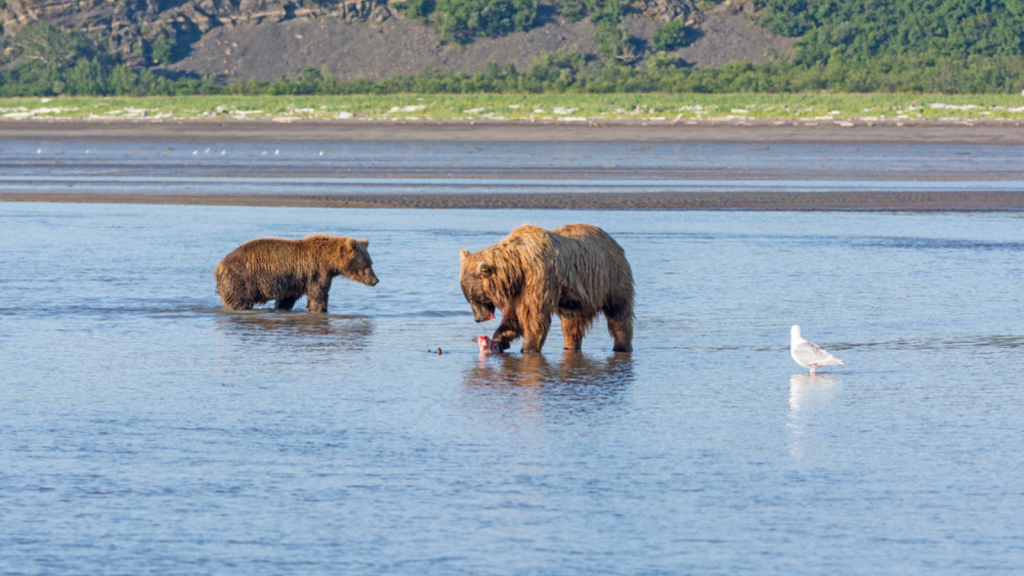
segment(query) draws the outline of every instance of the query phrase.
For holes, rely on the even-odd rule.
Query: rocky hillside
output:
[[[540,54],[573,45],[590,58],[600,58],[594,18],[568,19],[559,5],[540,3],[530,29],[452,42],[425,18],[408,18],[401,3],[375,0],[7,0],[3,10],[3,32],[10,36],[30,24],[44,22],[84,31],[103,39],[130,64],[192,75],[214,75],[222,80],[291,78],[305,67],[327,68],[338,78],[358,77],[376,79],[419,72],[424,69],[475,72],[490,62],[513,63],[522,71]],[[703,2],[698,5],[691,0],[636,0],[627,6],[618,28],[629,34],[637,55],[655,50],[655,35],[668,22],[681,22],[694,32],[691,38],[668,51],[695,66],[716,66],[732,61],[763,61],[789,52],[794,40],[773,35],[752,22],[753,3],[730,0],[721,3]]]
[[[180,51],[187,53],[190,46],[205,34],[215,29],[317,19],[324,19],[345,22],[379,23],[391,17],[394,13],[384,0],[346,0],[330,4],[299,0],[6,0],[3,16],[4,34],[12,34],[33,23],[44,22],[98,34],[110,41],[113,47],[131,61],[142,63],[146,44],[164,36]]]

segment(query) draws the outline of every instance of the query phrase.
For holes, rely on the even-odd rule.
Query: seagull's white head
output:
[[[801,334],[801,330],[799,325],[793,325],[791,328],[791,338],[802,338]]]

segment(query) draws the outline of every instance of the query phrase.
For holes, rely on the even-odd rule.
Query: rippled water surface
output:
[[[0,574],[1020,574],[1024,567],[1024,216],[1016,214],[388,211],[184,206],[0,203]],[[486,247],[526,221],[549,227],[584,221],[604,227],[623,245],[635,271],[638,297],[635,354],[615,354],[600,320],[578,353],[562,354],[557,323],[543,355],[479,357],[471,338],[496,326],[475,324],[458,287],[459,249]],[[332,289],[330,314],[222,311],[214,291],[212,271],[219,259],[245,240],[264,235],[300,237],[314,231],[368,238],[380,284],[373,289],[338,278]],[[794,324],[847,363],[812,378],[788,357],[789,326]]]
[[[484,192],[593,192],[810,191],[1024,191],[1024,146],[985,146],[854,144],[757,144],[516,142],[389,142],[385,143],[216,141],[210,142],[0,140],[0,193],[244,194],[356,194]]]

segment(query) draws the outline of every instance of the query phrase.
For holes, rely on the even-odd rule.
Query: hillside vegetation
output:
[[[922,56],[1019,55],[1024,47],[1024,0],[983,1],[971,0],[930,0],[925,2],[909,0],[845,0],[839,1],[765,0],[760,19],[761,25],[778,34],[788,36],[804,36],[804,60],[817,62],[835,57],[869,57],[883,55],[913,55]]]
[[[190,94],[250,94],[533,93],[695,92],[700,93],[833,91],[844,92],[1015,93],[1024,88],[1024,0],[935,0],[924,2],[905,0],[769,0],[724,6],[717,2],[659,4],[657,9],[664,22],[649,44],[629,34],[626,20],[652,8],[650,3],[626,4],[617,0],[562,0],[554,6],[561,19],[591,19],[600,58],[590,57],[569,46],[539,57],[524,71],[498,62],[475,74],[435,70],[377,81],[332,78],[326,70],[309,68],[296,78],[219,84],[215,78],[174,77],[148,67],[171,60],[183,50],[165,35],[139,44],[132,59],[103,38],[45,23],[32,24],[2,36],[4,65],[0,73],[0,96],[45,96],[62,94],[159,95]],[[742,10],[754,22],[777,34],[799,37],[791,58],[780,58],[764,64],[735,63],[712,69],[695,69],[672,52],[700,37],[699,23],[706,13],[724,9]],[[407,0],[392,7],[440,31],[443,42],[468,43],[479,37],[510,34],[538,25],[538,0]]]

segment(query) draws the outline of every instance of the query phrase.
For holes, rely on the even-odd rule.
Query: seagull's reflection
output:
[[[791,431],[791,456],[802,459],[806,456],[807,433],[815,426],[816,413],[832,404],[841,389],[842,378],[839,374],[801,374],[793,375],[790,380],[790,388],[789,401],[790,408],[788,425]]]
[[[799,412],[830,404],[842,381],[842,376],[831,374],[798,374],[792,376],[790,380],[790,393],[789,400],[791,417],[797,416]]]
[[[631,355],[617,353],[602,360],[596,360],[579,351],[564,351],[559,363],[551,363],[543,354],[500,354],[480,357],[467,368],[463,378],[463,386],[473,393],[479,404],[495,407],[508,407],[510,401],[526,414],[538,413],[542,408],[549,412],[561,409],[587,412],[618,402],[623,392],[634,379]]]
[[[222,330],[236,341],[254,347],[309,351],[360,350],[366,347],[375,327],[370,318],[294,312],[259,311],[223,314],[218,319],[218,329]]]

